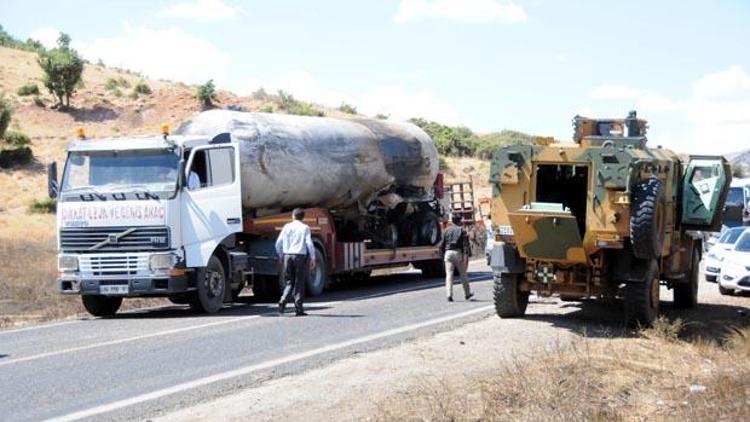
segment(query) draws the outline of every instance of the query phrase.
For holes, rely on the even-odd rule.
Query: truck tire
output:
[[[206,267],[198,269],[196,273],[196,290],[190,293],[189,300],[189,304],[192,310],[198,313],[205,313],[212,314],[217,312],[223,307],[225,292],[227,284],[223,266],[221,262],[216,256],[212,256],[207,263]]]
[[[519,290],[519,275],[510,273],[495,273],[493,278],[494,284],[494,302],[497,315],[502,318],[509,318],[520,317],[524,315],[528,304],[529,292],[523,292]]]
[[[691,308],[697,305],[698,299],[700,268],[700,253],[698,248],[693,249],[692,266],[690,270],[686,275],[683,281],[674,285],[673,298],[674,306],[678,308]]]
[[[722,296],[723,295],[729,296],[734,295],[734,290],[732,289],[725,288],[719,284],[718,287],[719,292]]]
[[[648,267],[644,275],[644,279],[639,282],[630,282],[625,285],[623,293],[624,297],[625,318],[627,325],[634,328],[643,327],[650,327],[658,315],[659,311],[659,292],[660,288],[659,271],[657,260],[653,259],[648,262]]]
[[[328,276],[325,256],[321,248],[316,246],[316,256],[315,260],[316,264],[315,270],[311,272],[308,278],[306,288],[306,296],[313,297],[320,296],[324,291],[328,284]]]
[[[422,245],[426,245],[433,246],[439,243],[441,236],[441,230],[439,220],[435,213],[431,211],[425,211],[420,219],[419,236],[419,243]]]
[[[661,254],[664,237],[663,219],[664,207],[663,201],[664,195],[661,182],[655,177],[635,184],[632,197],[630,224],[630,239],[634,256],[640,259],[647,259],[658,258]]]
[[[115,315],[119,309],[124,297],[93,295],[82,295],[82,302],[84,307],[91,315],[99,317],[109,317]]]

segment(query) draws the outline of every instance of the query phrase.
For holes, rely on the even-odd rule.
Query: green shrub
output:
[[[324,112],[318,109],[311,103],[300,102],[291,95],[281,90],[278,93],[278,98],[279,108],[285,111],[289,114],[296,115],[324,117]]]
[[[11,105],[9,101],[4,94],[0,93],[0,139],[2,139],[7,129],[10,124],[12,113],[12,109]]]
[[[134,91],[132,91],[129,95],[128,93],[128,98],[132,100],[135,100],[139,98],[139,96],[138,92]]]
[[[389,119],[389,115],[381,113],[377,113],[375,116],[376,119],[385,120]]]
[[[123,88],[128,88],[131,86],[129,82],[124,77],[120,76],[117,80],[119,86]]]
[[[269,96],[263,87],[262,89],[262,87],[252,93],[251,96],[253,99],[261,101],[267,101],[269,98]]]
[[[357,108],[345,102],[342,102],[338,109],[340,111],[349,114],[353,114],[353,115],[357,114]]]
[[[51,198],[45,198],[41,200],[34,200],[30,206],[28,210],[32,213],[56,213],[56,200]]]
[[[35,106],[42,107],[42,108],[46,106],[43,99],[40,96],[36,95],[33,98],[33,102]]]
[[[480,135],[473,133],[470,129],[460,126],[449,126],[419,118],[413,118],[412,122],[421,128],[433,139],[440,154],[454,156],[470,156],[485,159],[489,159],[497,148],[504,145],[515,144],[533,144],[536,137],[521,132],[506,130]]]
[[[28,145],[31,142],[28,136],[22,133],[14,131],[7,131],[3,138],[3,142],[8,145],[12,147],[19,147]]]
[[[133,91],[139,94],[149,95],[153,93],[150,87],[146,83],[142,81],[135,85]]]
[[[0,168],[9,168],[18,165],[22,165],[30,163],[33,157],[32,151],[29,147],[25,146],[21,147],[7,149],[0,147]]]
[[[213,107],[213,101],[217,101],[215,86],[212,79],[203,84],[197,87],[195,96],[198,100],[201,106],[204,110]]]
[[[105,89],[108,90],[114,91],[114,90],[119,88],[119,85],[117,80],[113,78],[108,78],[105,83]]]
[[[17,89],[16,93],[20,96],[37,95],[41,94],[40,93],[38,86],[35,84],[25,84]]]
[[[116,88],[111,92],[117,97],[121,97],[123,96],[123,92],[118,88]]]
[[[260,107],[259,111],[261,112],[268,113],[273,113],[274,111],[274,109],[272,105],[265,105],[261,107]]]

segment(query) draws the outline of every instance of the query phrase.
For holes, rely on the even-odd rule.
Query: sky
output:
[[[218,87],[246,95],[263,86],[267,91],[284,90],[298,98],[336,107],[346,101],[365,114],[387,113],[394,120],[421,117],[469,127],[479,132],[509,129],[570,140],[572,116],[624,117],[633,108],[650,123],[649,142],[689,154],[729,153],[750,147],[750,1],[542,0],[401,0],[353,1],[337,0],[299,1],[182,0],[116,1],[108,0],[22,1],[0,0],[0,24],[17,38],[34,38],[52,46],[60,30],[72,36],[72,45],[89,60],[136,70],[153,77],[199,84],[213,78]]]

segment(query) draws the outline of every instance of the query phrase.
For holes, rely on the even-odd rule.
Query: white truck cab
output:
[[[167,296],[177,303],[189,303],[199,311],[216,312],[239,286],[231,284],[231,273],[242,270],[246,257],[234,250],[235,234],[242,231],[242,216],[238,145],[227,133],[214,138],[170,136],[164,127],[162,136],[93,140],[88,140],[82,132],[69,146],[61,181],[57,180],[56,162],[49,165],[49,194],[57,199],[57,207],[59,289],[64,294],[81,295],[86,309],[95,316],[113,315],[120,307],[123,297],[142,296]]]

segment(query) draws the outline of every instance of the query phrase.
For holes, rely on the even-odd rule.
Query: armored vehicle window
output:
[[[539,164],[537,168],[536,202],[561,204],[570,210],[576,219],[581,237],[585,232],[586,209],[588,186],[588,167],[584,166],[545,164]]]

